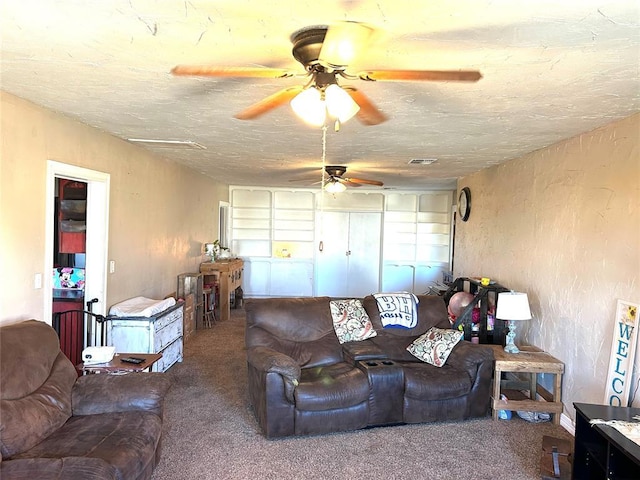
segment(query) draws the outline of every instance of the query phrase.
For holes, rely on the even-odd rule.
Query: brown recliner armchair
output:
[[[163,399],[170,386],[170,379],[163,373],[140,373],[117,376],[103,374],[89,375],[78,378],[75,367],[61,351],[56,333],[48,324],[34,320],[0,327],[0,478],[9,480],[88,479],[149,479],[159,459],[162,428]]]

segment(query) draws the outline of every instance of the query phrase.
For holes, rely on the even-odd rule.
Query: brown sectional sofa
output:
[[[99,374],[78,377],[75,367],[60,350],[58,336],[48,324],[34,320],[0,327],[0,478],[10,480],[149,479],[159,459],[162,428],[163,399],[170,386],[169,378],[161,373],[138,373],[118,376]]]
[[[370,426],[458,420],[484,416],[489,412],[493,354],[491,347],[461,341],[455,346],[444,366],[438,367],[420,361],[406,350],[407,346],[433,326],[446,329],[450,328],[445,303],[440,296],[419,295],[418,324],[412,329],[383,328],[375,299],[369,295],[361,301],[378,335],[362,341],[340,344],[334,330],[328,297],[281,298],[253,299],[246,302],[246,339],[250,400],[260,426],[266,438],[326,433],[364,428]]]

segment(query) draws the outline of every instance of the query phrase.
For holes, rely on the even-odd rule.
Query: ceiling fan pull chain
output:
[[[322,179],[320,187],[320,192],[321,196],[320,201],[320,232],[319,251],[322,252],[324,247],[322,238],[324,233],[324,198],[326,178],[325,164],[326,162],[326,132],[327,128],[325,124],[322,128]]]

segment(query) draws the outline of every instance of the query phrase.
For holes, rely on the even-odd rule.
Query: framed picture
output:
[[[609,368],[605,392],[604,402],[606,405],[627,407],[633,371],[636,346],[638,319],[638,312],[639,304],[618,300],[616,310]]]

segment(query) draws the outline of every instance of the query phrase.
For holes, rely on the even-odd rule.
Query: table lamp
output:
[[[516,321],[528,320],[532,318],[529,305],[527,294],[518,292],[511,291],[509,292],[503,292],[498,294],[497,305],[496,318],[504,320],[508,320],[509,331],[506,337],[506,343],[504,350],[508,353],[519,353],[520,351],[514,342],[516,334]]]

